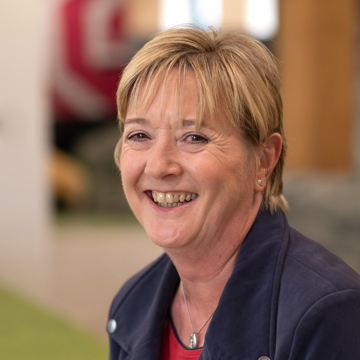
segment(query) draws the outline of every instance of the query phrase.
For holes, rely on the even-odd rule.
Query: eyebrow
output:
[[[196,122],[193,120],[182,120],[182,125],[185,127],[196,127]],[[212,129],[212,127],[210,125],[206,124],[203,122],[200,124],[200,128],[203,128]]]
[[[125,120],[124,125],[136,124],[145,125],[149,123],[149,122],[147,119],[143,118],[130,118]],[[185,119],[181,121],[183,127],[196,127],[196,123],[195,120],[185,120]],[[203,122],[200,127],[209,128],[211,127],[205,124]]]
[[[195,121],[193,120],[182,120],[182,124],[184,127],[188,127],[195,126]]]
[[[138,124],[143,125],[148,124],[148,120],[144,118],[130,118],[125,120],[124,125],[134,124]]]

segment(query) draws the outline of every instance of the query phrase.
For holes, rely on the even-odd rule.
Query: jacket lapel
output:
[[[179,281],[179,277],[176,269],[165,253],[161,258],[156,261],[157,265],[148,267],[151,273],[147,272],[136,281],[134,286],[131,290],[127,292],[126,296],[119,305],[118,309],[112,317],[117,321],[118,327],[115,333],[110,336],[120,345],[121,349],[130,355],[131,360],[151,360],[158,359],[162,336],[168,313],[168,310],[177,288]]]
[[[256,360],[262,356],[274,359],[277,307],[281,274],[288,242],[289,228],[285,216],[281,211],[272,215],[267,212],[263,212],[258,215],[241,248],[233,272],[226,285],[205,337],[205,343],[199,360],[252,359]],[[163,255],[155,267],[151,267],[152,276],[146,275],[135,282],[136,289],[130,290],[118,309],[113,316],[120,326],[112,337],[133,360],[153,360],[158,358],[161,340],[169,308],[178,285],[179,279],[176,269],[167,255]]]
[[[281,274],[288,242],[289,228],[284,214],[279,212],[272,215],[266,212],[258,215],[240,250],[234,270],[225,288],[206,334],[205,342],[200,360],[219,359],[223,360],[230,359],[259,359],[262,355],[274,360],[276,325],[276,316]]]

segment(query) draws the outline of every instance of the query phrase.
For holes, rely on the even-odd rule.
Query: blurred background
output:
[[[360,74],[359,1],[355,0],[111,0],[0,0],[0,358],[8,359],[102,359],[107,357],[105,325],[109,306],[113,296],[126,279],[161,253],[148,239],[132,215],[125,200],[118,171],[113,160],[113,151],[119,136],[116,121],[115,93],[122,69],[138,49],[155,34],[172,26],[187,23],[243,32],[263,41],[278,58],[283,81],[284,118],[289,151],[286,163],[284,191],[290,205],[289,221],[291,225],[339,255],[356,270],[360,271]]]

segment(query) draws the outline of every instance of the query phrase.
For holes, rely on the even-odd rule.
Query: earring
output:
[[[257,182],[260,187],[262,187],[262,180],[258,179]]]

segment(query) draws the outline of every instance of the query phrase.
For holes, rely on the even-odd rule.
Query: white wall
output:
[[[360,185],[360,27],[359,22],[360,18],[360,14],[358,12],[358,18],[357,41],[357,62],[356,75],[357,77],[355,94],[356,112],[356,116],[354,136],[354,156],[355,162],[356,178]],[[360,0],[358,0],[358,9],[360,9]]]
[[[44,257],[49,239],[49,229],[50,209],[48,197],[49,192],[46,173],[46,162],[48,146],[48,137],[49,121],[45,96],[48,62],[47,39],[46,0],[0,0],[0,276],[11,279],[21,267],[28,267],[35,270]]]

